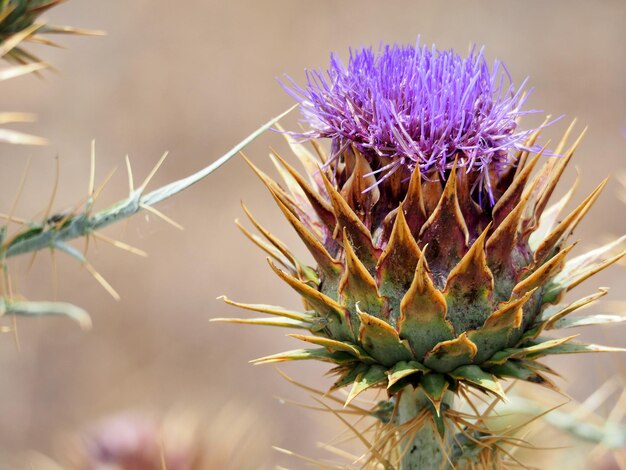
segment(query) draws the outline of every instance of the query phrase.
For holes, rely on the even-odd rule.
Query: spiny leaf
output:
[[[563,157],[554,157],[548,161],[537,176],[532,186],[531,203],[528,207],[523,225],[523,231],[526,236],[537,228],[541,216],[553,192],[565,169],[586,132],[585,128],[577,140]]]
[[[315,236],[277,197],[276,202],[279,207],[292,226],[296,231],[307,248],[317,263],[318,269],[322,272],[324,281],[330,284],[328,291],[333,290],[332,287],[337,285],[342,266],[341,263],[333,259],[321,242]]]
[[[538,338],[528,342],[517,348],[509,348],[495,353],[485,364],[486,368],[493,365],[502,364],[508,360],[514,358],[520,359],[523,358],[532,357],[536,354],[568,342],[578,335],[574,335],[568,337],[555,339],[545,338]]]
[[[316,182],[313,176],[317,173],[319,161],[303,144],[295,140],[290,133],[285,131],[285,130],[281,125],[277,123],[276,127],[281,133],[287,142],[291,150],[298,159],[305,169],[305,173],[309,176],[310,184],[316,186]],[[295,179],[298,180],[300,176],[296,177],[297,172],[294,170],[286,167]],[[307,192],[304,186],[302,189]]]
[[[310,359],[341,364],[347,364],[355,361],[355,357],[350,354],[343,352],[331,352],[324,348],[318,349],[298,349],[285,352],[256,359],[250,362],[256,365],[291,361],[302,360],[310,360]]]
[[[331,205],[315,190],[305,181],[299,173],[277,154],[274,154],[276,158],[298,184],[306,196],[313,209],[323,223],[332,231],[336,224],[336,219]],[[313,173],[318,172],[317,168]]]
[[[570,136],[574,129],[577,122],[577,118],[574,118],[564,133],[555,150],[554,149],[554,154],[556,155],[560,155],[565,147]]]
[[[341,189],[340,194],[354,212],[367,227],[371,227],[372,222],[371,218],[372,208],[378,201],[380,196],[380,192],[376,183],[376,177],[372,174],[372,170],[369,164],[363,155],[354,147],[348,147],[344,153],[344,158],[352,156],[355,161],[354,168],[345,184]]]
[[[292,215],[301,220],[307,217],[304,211],[298,207],[298,205],[280,186],[280,185],[256,166],[242,153],[241,154],[248,165],[263,183],[276,201],[282,203],[283,207],[293,214]]]
[[[552,254],[561,244],[567,235],[571,233],[592,206],[606,185],[608,179],[605,179],[581,204],[559,223],[556,227],[542,242],[538,247],[534,254],[534,263],[537,265]]]
[[[437,206],[423,226],[420,233],[420,238],[424,243],[428,243],[432,262],[431,267],[435,275],[442,273],[448,273],[452,267],[457,263],[466,252],[469,235],[458,201],[456,187],[456,163],[452,169],[440,199]]]
[[[332,336],[337,339],[342,339],[349,340],[355,338],[350,327],[348,313],[342,306],[327,296],[303,282],[283,272],[279,269],[268,259],[271,268],[279,277],[293,288],[297,292],[322,316],[327,320],[327,327]]]
[[[323,347],[335,351],[342,351],[350,354],[364,362],[374,362],[372,358],[368,356],[365,352],[353,343],[344,342],[318,336],[308,336],[296,334],[289,334],[288,336]]]
[[[455,339],[439,343],[429,352],[425,356],[424,364],[428,367],[438,372],[448,372],[464,365],[470,364],[476,355],[478,350],[475,344],[469,338],[465,332]]]
[[[418,262],[412,284],[402,299],[400,306],[401,315],[398,321],[398,330],[401,337],[408,340],[416,358],[420,359],[438,343],[453,339],[455,336],[453,327],[446,318],[447,307],[443,294],[435,288],[426,267],[425,249]]]
[[[280,158],[278,154],[274,149],[270,149],[271,151],[269,155],[270,160],[271,160],[294,201],[300,210],[305,211],[309,208],[307,204],[308,198],[296,180],[279,160]]]
[[[281,198],[281,200],[286,201],[290,199],[286,192],[280,187],[276,181],[275,181],[263,171],[258,167],[242,152],[240,152],[240,156],[243,158],[246,163],[252,170],[271,193],[275,193],[277,197]]]
[[[420,385],[423,389],[427,397],[432,403],[438,416],[440,412],[441,403],[448,388],[449,384],[442,374],[433,373],[429,373],[422,376],[420,380]]]
[[[359,340],[366,352],[383,364],[387,366],[391,366],[400,361],[406,361],[412,359],[410,352],[400,339],[397,332],[386,322],[364,312],[358,311],[361,322],[359,333]]]
[[[368,269],[373,271],[380,253],[374,246],[370,233],[363,223],[333,186],[322,172],[321,174],[338,222],[335,231],[335,239],[339,236],[338,230],[345,230],[351,240],[357,255],[361,261]]]
[[[524,147],[528,149],[532,148],[535,144],[538,138],[542,132],[549,124],[552,118],[548,114],[545,119],[541,125],[528,137],[524,143]],[[520,176],[521,172],[528,166],[527,161],[530,151],[521,149],[516,152],[515,156],[515,160],[517,163],[514,175],[516,176]]]
[[[356,366],[352,367],[345,371],[337,381],[331,386],[330,391],[336,390],[343,387],[348,385],[354,382],[359,375],[366,371],[369,367],[369,365],[362,363],[358,363]]]
[[[566,273],[583,270],[590,267],[593,267],[610,253],[613,252],[626,242],[626,234],[613,241],[598,248],[578,256],[568,261],[563,271]]]
[[[518,359],[514,360],[519,363],[528,369],[538,372],[542,372],[557,377],[562,377],[555,370],[543,364],[533,360],[522,359],[516,360]]]
[[[468,174],[462,170],[457,176],[457,197],[460,209],[469,234],[468,240],[475,240],[489,223],[489,218],[483,209],[472,197],[473,188],[473,174]]]
[[[385,373],[387,368],[377,365],[372,365],[365,371],[360,373],[355,380],[352,388],[347,398],[344,406],[346,406],[352,402],[358,395],[367,389],[386,381],[387,377]]]
[[[510,360],[501,364],[495,365],[489,368],[489,371],[500,377],[511,378],[525,381],[536,384],[542,385],[554,390],[558,389],[554,384],[536,371],[524,365],[521,361],[515,360]]]
[[[554,327],[556,329],[560,329],[569,328],[592,325],[600,325],[621,323],[626,321],[626,316],[622,315],[608,314],[594,314],[596,315],[581,316],[564,318],[555,322]]]
[[[379,292],[390,301],[391,316],[396,320],[400,314],[400,300],[413,280],[416,267],[421,254],[417,244],[411,233],[405,218],[403,207],[400,204],[390,239],[377,263],[376,269]]]
[[[220,296],[217,300],[222,300],[226,303],[233,306],[244,309],[288,318],[299,321],[306,322],[312,321],[315,317],[309,314],[299,312],[275,306],[262,304],[249,304],[237,302],[229,299],[225,296]]]
[[[539,221],[539,225],[535,231],[529,236],[528,243],[532,250],[535,251],[539,245],[556,226],[558,223],[560,215],[570,200],[577,188],[579,183],[579,176],[578,172],[575,181],[565,195],[561,197],[561,199],[547,208],[542,215]]]
[[[263,317],[261,318],[244,319],[242,318],[213,318],[209,320],[212,322],[231,323],[268,326],[291,328],[304,329],[310,330],[316,322],[307,322],[295,320],[288,318],[282,318],[278,319],[269,317]]]
[[[580,343],[569,342],[562,344],[558,344],[549,348],[545,348],[527,355],[528,359],[533,359],[547,355],[564,354],[572,354],[596,352],[626,352],[626,348],[603,346],[603,345]]]
[[[0,57],[4,57],[16,48],[17,46],[43,26],[43,24],[39,23],[34,23],[20,31],[13,34],[9,37],[0,42]]]
[[[404,210],[406,221],[411,233],[416,240],[422,227],[426,221],[426,213],[425,209],[421,183],[422,177],[419,169],[419,165],[417,165],[412,173],[406,196],[401,206]]]
[[[521,327],[523,318],[523,307],[536,290],[527,293],[520,298],[502,304],[498,310],[490,315],[480,329],[471,331],[468,334],[469,339],[477,346],[478,350],[474,361],[480,364],[491,356],[493,352],[503,349],[509,344],[513,332]]]
[[[430,217],[440,203],[444,190],[444,188],[440,179],[437,175],[430,175],[430,176],[422,180],[422,193],[426,215]],[[421,235],[414,237],[418,240]],[[420,230],[420,234],[422,233],[423,227]],[[458,201],[458,194],[457,199]]]
[[[494,292],[498,300],[506,299],[509,295],[517,280],[518,274],[518,269],[513,263],[515,257],[521,255],[520,251],[523,250],[518,242],[520,221],[525,207],[528,201],[528,195],[524,195],[515,207],[498,226],[490,236],[487,241],[486,248],[487,263],[489,267],[496,276],[494,278]]]
[[[281,202],[289,212],[299,220],[316,238],[321,239],[323,236],[323,230],[321,229],[317,214],[310,203],[306,193],[302,188],[298,181],[289,170],[293,170],[290,166],[287,170],[288,164],[282,159],[274,149],[271,149],[270,158],[280,175],[290,194],[288,196],[289,201],[293,201],[293,204],[287,204],[287,198],[282,194],[272,194],[274,198]],[[295,170],[292,172],[297,174]],[[274,193],[271,189],[269,190]]]
[[[542,329],[553,329],[555,323],[566,316],[575,311],[585,307],[591,304],[608,293],[608,288],[600,288],[598,292],[575,301],[566,306],[560,305],[552,306],[545,309],[542,313],[540,319]]]
[[[542,265],[515,286],[513,290],[512,297],[518,297],[538,287],[545,285],[549,279],[562,269],[563,261],[567,255],[575,245],[575,243],[565,248]]]
[[[298,261],[285,244],[260,224],[253,216],[246,206],[241,202],[241,206],[247,216],[254,226],[272,246],[282,254],[288,261],[290,265],[294,266],[295,272],[300,278],[304,277],[303,274],[305,267]]]
[[[522,308],[526,302],[530,299],[536,290],[535,288],[518,299],[515,299],[500,305],[499,309],[487,318],[482,329],[495,331],[498,330],[511,328],[519,328],[522,323]]]
[[[506,398],[498,380],[492,375],[482,370],[479,366],[473,365],[467,365],[458,368],[448,374],[458,380],[466,382],[475,386],[481,389],[492,393],[504,400]]]
[[[416,373],[426,373],[430,371],[420,363],[416,361],[400,361],[394,365],[392,369],[387,372],[388,376],[388,389],[398,382],[400,380]]]
[[[464,331],[482,324],[486,315],[491,309],[491,300],[494,284],[493,274],[487,265],[485,250],[485,241],[489,228],[488,226],[471,246],[469,250],[452,270],[448,276],[445,289],[443,293],[446,299],[448,311],[447,315],[457,331]],[[472,306],[468,310],[468,305]]]
[[[39,31],[42,33],[51,34],[66,34],[86,36],[102,36],[107,35],[105,31],[90,29],[80,28],[64,25],[56,25],[47,23],[43,24]],[[54,0],[49,3],[61,3],[66,0]]]
[[[345,256],[345,269],[339,284],[339,293],[342,304],[351,312],[355,311],[358,302],[360,308],[377,317],[382,318],[387,315],[384,309],[384,300],[380,295],[375,281],[364,265],[357,256],[348,237],[346,229],[344,227],[343,241]],[[357,329],[357,323],[352,326]]]
[[[590,277],[616,262],[626,255],[626,250],[620,252],[613,256],[606,257],[616,247],[624,243],[626,235],[609,244],[581,255],[568,261],[563,268],[550,282],[544,295],[544,302],[557,300],[560,295],[575,287],[586,279]]]
[[[545,146],[537,154],[520,172],[513,180],[511,184],[497,202],[493,208],[493,226],[496,230],[505,218],[512,212],[515,207],[518,207],[526,184],[536,164],[545,150]]]

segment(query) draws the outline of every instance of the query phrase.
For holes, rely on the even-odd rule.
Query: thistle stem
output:
[[[72,249],[64,242],[77,238],[84,237],[90,233],[129,217],[144,209],[148,208],[184,190],[205,178],[225,163],[296,107],[294,106],[280,115],[272,119],[251,134],[224,155],[206,167],[187,177],[158,188],[147,194],[143,194],[143,188],[133,191],[129,196],[110,207],[94,214],[82,213],[70,217],[60,226],[55,224],[45,225],[32,224],[25,227],[24,231],[8,241],[4,240],[5,233],[0,230],[0,258],[8,258],[45,249],[57,248],[67,252]],[[68,254],[79,258],[83,262],[82,257],[75,250]]]
[[[421,388],[415,389],[410,386],[404,389],[400,396],[397,411],[397,421],[400,426],[415,421],[416,432],[412,431],[408,432],[408,437],[401,442],[403,455],[401,463],[400,470],[441,470],[449,467],[445,463],[446,458],[442,445],[445,441],[445,437],[440,437],[436,422],[429,416],[435,416],[434,407]],[[453,396],[447,392],[442,403],[442,407],[452,405]]]

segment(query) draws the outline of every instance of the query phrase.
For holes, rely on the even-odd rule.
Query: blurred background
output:
[[[485,45],[487,58],[504,60],[518,85],[527,75],[534,90],[527,106],[567,117],[546,131],[543,138],[557,140],[573,117],[590,129],[559,189],[560,195],[574,182],[576,165],[582,178],[575,201],[579,201],[605,177],[625,170],[626,100],[626,3],[622,0],[587,2],[456,1],[294,0],[169,1],[161,0],[72,0],[44,15],[51,22],[107,31],[107,37],[58,37],[66,49],[32,48],[35,52],[58,68],[58,72],[3,82],[3,110],[36,112],[38,121],[18,129],[48,138],[52,144],[41,148],[6,146],[1,147],[0,212],[9,211],[28,157],[33,161],[16,214],[31,219],[43,212],[53,188],[56,155],[60,160],[60,186],[54,210],[71,208],[87,194],[90,142],[96,139],[97,183],[117,166],[118,170],[96,204],[101,208],[127,195],[124,156],[129,153],[138,184],[167,149],[171,154],[152,182],[152,187],[183,177],[215,160],[261,124],[293,104],[276,79],[286,74],[303,83],[303,69],[325,67],[331,50],[346,58],[348,48],[394,42],[414,43],[419,34],[424,42],[465,52],[472,44]],[[260,182],[238,157],[212,176],[158,208],[186,228],[182,232],[151,216],[138,216],[103,232],[149,252],[144,259],[99,242],[91,244],[89,260],[122,296],[117,302],[79,264],[58,254],[55,282],[50,254],[41,252],[30,271],[26,259],[13,265],[14,288],[29,300],[66,300],[88,309],[95,328],[87,333],[65,318],[18,319],[19,348],[12,333],[0,335],[0,451],[5,461],[31,449],[62,460],[71,437],[113,415],[128,413],[162,417],[178,410],[213,430],[211,452],[228,447],[225,441],[236,439],[247,459],[205,468],[302,468],[306,465],[271,450],[273,445],[316,457],[324,453],[316,445],[343,429],[334,417],[301,409],[276,398],[310,401],[309,394],[286,382],[271,366],[255,367],[248,360],[300,346],[277,329],[208,323],[211,317],[246,315],[215,298],[223,294],[240,301],[299,307],[298,297],[270,273],[263,254],[240,234],[233,221],[244,216],[239,201],[245,201],[260,222],[293,247],[301,246]],[[558,382],[574,397],[581,401],[611,376],[626,376],[625,356],[607,354],[549,360],[568,380]],[[604,195],[577,231],[579,253],[626,232],[626,205],[616,197],[620,186],[613,177]],[[592,308],[603,314],[625,299],[626,271],[617,265],[576,290],[577,299],[601,286],[614,287],[607,301]],[[245,151],[257,165],[274,175],[267,155],[270,145],[288,156],[282,137],[270,131]],[[308,385],[328,387],[324,365],[299,364],[282,369]],[[596,327],[582,331],[584,340],[626,347],[625,328]],[[295,112],[282,125],[295,130],[299,119]],[[11,318],[1,318],[0,325],[12,326]],[[533,126],[542,117],[527,120]]]

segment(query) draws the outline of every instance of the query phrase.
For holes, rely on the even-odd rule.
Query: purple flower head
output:
[[[307,71],[307,83],[303,89],[292,81],[292,89],[287,89],[300,103],[302,112],[311,129],[298,135],[305,139],[332,138],[333,156],[338,157],[351,143],[366,157],[384,162],[374,170],[380,174],[379,182],[403,167],[412,171],[418,166],[423,175],[440,175],[443,180],[456,160],[458,167],[474,175],[479,194],[487,194],[493,205],[490,180],[511,165],[512,152],[525,149],[524,142],[534,130],[522,130],[517,127],[520,116],[537,111],[522,111],[527,96],[523,92],[526,81],[516,90],[505,66],[496,60],[490,69],[481,49],[477,54],[473,49],[465,59],[451,50],[444,51],[419,45],[413,46],[386,46],[375,53],[371,48],[351,51],[347,67],[333,54],[326,75],[321,71]]]

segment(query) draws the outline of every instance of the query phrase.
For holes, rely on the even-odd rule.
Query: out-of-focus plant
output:
[[[70,26],[51,25],[40,19],[40,15],[51,8],[63,2],[63,0],[0,0],[0,56],[8,62],[20,65],[0,69],[0,81],[27,74],[36,73],[51,66],[28,51],[23,44],[32,43],[58,47],[57,43],[46,36],[50,34],[101,35],[99,31],[75,28]],[[20,144],[41,145],[47,143],[45,139],[22,133],[14,130],[0,129],[0,142]],[[34,118],[33,114],[14,112],[2,112],[0,116],[0,125],[22,122],[32,122]]]
[[[35,63],[40,64],[44,62],[26,49],[24,43],[34,43],[58,47],[58,44],[47,36],[51,34],[95,35],[102,34],[98,31],[82,29],[69,26],[53,25],[41,20],[40,16],[51,8],[64,2],[66,0],[0,0],[0,51],[4,59],[21,64]]]
[[[480,51],[463,58],[454,52],[419,46],[384,46],[377,53],[369,49],[352,51],[347,67],[333,56],[328,72],[308,72],[306,87],[293,84],[288,89],[299,103],[309,129],[286,137],[305,170],[303,176],[275,152],[271,157],[283,180],[282,186],[251,164],[316,262],[310,267],[246,212],[265,240],[244,231],[268,256],[271,269],[304,299],[303,312],[261,304],[227,303],[272,317],[217,320],[301,329],[303,333],[289,336],[313,345],[315,349],[298,349],[258,359],[257,364],[314,359],[332,364],[337,380],[331,390],[351,386],[344,406],[349,408],[356,397],[368,389],[383,389],[389,397],[369,412],[384,423],[373,440],[363,439],[369,456],[364,461],[378,468],[407,470],[500,468],[515,461],[508,449],[517,439],[490,430],[476,404],[485,395],[505,400],[503,380],[523,380],[553,390],[557,387],[548,376],[557,374],[540,360],[547,355],[622,350],[574,341],[576,335],[551,337],[548,332],[593,324],[612,324],[626,320],[620,315],[569,316],[607,294],[606,288],[573,302],[563,302],[566,292],[623,257],[625,237],[574,258],[566,259],[573,246],[570,236],[603,191],[605,180],[570,212],[565,211],[576,185],[552,205],[547,204],[584,134],[569,144],[573,123],[551,153],[537,144],[540,133],[551,123],[548,118],[539,128],[523,129],[518,121],[526,114],[524,86],[515,87],[505,67],[496,61],[491,68]],[[320,140],[330,139],[330,154],[324,151]],[[315,154],[304,146],[302,140],[311,140]]]
[[[157,413],[129,411],[108,415],[78,431],[58,438],[56,455],[52,458],[31,452],[17,458],[19,468],[36,468],[42,470],[65,468],[80,470],[216,470],[271,469],[270,447],[272,436],[276,433],[268,421],[259,411],[240,403],[230,402],[223,405],[209,417],[200,409],[174,409],[167,413]],[[261,420],[267,423],[263,434],[258,433],[258,424]]]
[[[2,217],[8,222],[0,228],[0,267],[2,271],[2,292],[0,296],[0,315],[41,315],[56,314],[65,315],[78,321],[87,328],[90,324],[89,316],[82,308],[63,302],[39,301],[27,301],[20,299],[18,293],[13,292],[10,277],[10,260],[18,256],[33,256],[41,250],[59,251],[66,254],[80,262],[114,298],[119,298],[114,289],[95,269],[87,260],[88,241],[92,237],[111,243],[115,246],[135,254],[146,255],[143,251],[116,240],[112,240],[99,232],[102,228],[125,219],[141,211],[148,211],[170,222],[169,218],[157,210],[154,206],[205,178],[244,148],[249,143],[278,121],[280,116],[262,126],[224,155],[208,166],[189,176],[151,191],[147,191],[148,184],[165,159],[167,152],[139,186],[135,186],[130,161],[126,159],[129,184],[129,196],[102,210],[96,210],[94,206],[98,196],[106,184],[107,180],[98,188],[95,179],[95,144],[92,143],[91,169],[87,186],[87,197],[70,211],[54,212],[54,197],[56,193],[56,182],[50,200],[47,204],[42,216],[37,219],[18,218],[14,212],[24,181],[20,185],[13,207]],[[51,26],[40,20],[39,15],[48,9],[60,3],[60,0],[1,0],[0,5],[0,55],[7,60],[23,64],[0,70],[0,80],[37,72],[50,66],[27,51],[22,44],[29,42],[51,45],[55,44],[43,35],[48,33],[101,34],[97,32],[62,26]],[[46,144],[45,139],[6,129],[0,129],[0,141],[21,144]],[[1,113],[0,124],[33,120],[33,115],[21,113]],[[80,249],[67,242],[79,239],[84,240],[84,249]]]
[[[0,215],[4,221],[0,226],[0,317],[7,315],[37,316],[42,315],[64,315],[76,320],[84,327],[89,327],[92,322],[84,309],[65,302],[24,300],[13,289],[11,277],[12,261],[18,257],[34,258],[40,251],[61,252],[80,262],[114,297],[119,298],[114,289],[86,259],[90,238],[97,238],[134,254],[145,255],[143,251],[116,240],[112,240],[99,231],[105,227],[119,222],[141,211],[147,211],[177,226],[174,222],[155,208],[158,203],[175,195],[207,177],[265,131],[272,127],[289,110],[260,127],[220,158],[193,174],[150,191],[148,185],[165,160],[166,152],[140,185],[135,184],[129,158],[126,159],[129,187],[129,195],[107,208],[97,210],[96,203],[108,180],[97,186],[95,171],[95,143],[91,149],[91,169],[88,179],[86,197],[71,210],[56,212],[54,206],[58,177],[58,168],[51,199],[41,203],[46,208],[35,218],[16,217],[15,210],[23,188],[26,174],[22,177],[13,205],[4,204],[6,213]],[[253,438],[252,414],[227,406],[204,427],[194,419],[180,415],[158,419],[137,415],[118,416],[102,422],[82,437],[74,455],[73,468],[96,469],[156,469],[187,470],[210,468],[260,468],[263,459],[253,450],[262,448],[263,439]],[[26,49],[23,44],[32,43],[55,46],[54,42],[44,35],[51,33],[98,34],[98,32],[50,25],[40,19],[41,14],[63,0],[0,0],[0,56],[9,62],[19,64],[0,69],[0,81],[41,71],[50,67]],[[40,145],[48,143],[45,139],[2,127],[0,131],[0,143]],[[0,125],[32,121],[34,116],[23,113],[0,113]],[[62,468],[51,459],[40,456],[36,468]],[[241,446],[249,447],[250,453],[241,452]],[[83,241],[83,247],[75,247],[75,241]],[[31,459],[28,469],[35,465]],[[2,331],[11,330],[3,326]]]

